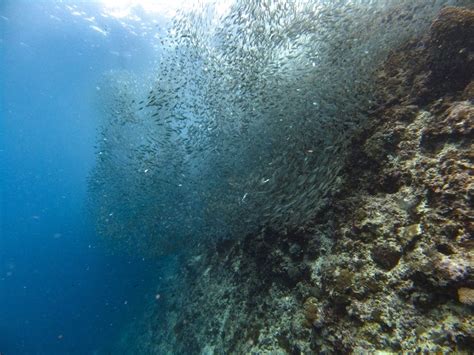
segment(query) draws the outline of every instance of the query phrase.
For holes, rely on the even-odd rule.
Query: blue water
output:
[[[63,2],[0,0],[0,98],[0,181],[1,185],[0,254],[0,354],[35,354],[74,353],[85,354],[104,349],[116,340],[123,326],[139,315],[143,307],[154,299],[153,286],[163,270],[158,261],[135,256],[112,254],[100,244],[86,210],[85,198],[88,175],[94,163],[94,147],[99,120],[96,98],[101,77],[109,70],[130,70],[138,73],[151,65],[153,49],[146,37],[131,36],[117,20],[101,17],[99,4],[88,2],[80,3],[80,8],[98,19],[96,23],[103,32],[93,29],[84,16],[78,16]]]

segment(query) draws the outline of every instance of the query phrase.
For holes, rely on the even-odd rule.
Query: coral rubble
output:
[[[141,326],[140,344],[152,353],[277,354],[404,352],[471,352],[474,346],[473,288],[473,210],[474,186],[473,171],[474,83],[474,10],[449,7],[443,9],[423,38],[413,40],[390,54],[378,72],[379,102],[374,108],[366,125],[353,137],[341,176],[343,182],[328,207],[317,215],[310,226],[284,233],[265,228],[259,233],[237,241],[223,240],[188,263],[178,290],[182,295],[165,299],[169,313],[163,314],[157,309]]]

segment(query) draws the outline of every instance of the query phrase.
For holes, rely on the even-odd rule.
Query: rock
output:
[[[393,269],[397,265],[402,254],[398,249],[392,246],[388,245],[384,245],[380,246],[376,246],[372,251],[372,258],[376,264],[387,271]]]
[[[303,310],[306,322],[305,325],[315,325],[319,323],[320,323],[321,314],[320,313],[320,305],[318,301],[315,297],[311,297],[307,298],[303,305]]]
[[[415,237],[420,235],[422,231],[420,224],[413,224],[403,228],[403,238],[408,241],[410,241]]]
[[[440,13],[432,25],[425,38],[420,41],[410,41],[387,59],[384,69],[380,71],[379,78],[381,88],[379,92],[381,100],[391,105],[395,105],[401,103],[405,106],[415,104],[423,106],[436,98],[464,90],[471,81],[474,73],[474,11],[466,8],[446,7]],[[466,98],[472,100],[472,96]]]
[[[465,100],[474,100],[474,81],[471,81],[466,87],[463,92],[462,99]]]
[[[458,283],[462,282],[468,278],[470,274],[472,269],[472,265],[467,259],[456,254],[452,255],[445,255],[439,252],[439,256],[433,260],[433,275],[436,279],[438,284],[442,286],[445,286],[449,284]]]
[[[455,139],[463,139],[461,138],[471,139],[474,131],[474,106],[467,101],[453,103],[440,118],[432,121],[430,125],[423,129],[421,145],[428,149],[433,150],[438,146],[439,150],[441,143]]]
[[[474,304],[474,289],[465,287],[462,287],[458,289],[458,297],[460,302],[467,305],[473,306]]]
[[[442,88],[447,91],[454,91],[463,90],[470,81],[474,72],[474,11],[466,8],[446,7],[440,13],[438,17],[433,23],[430,30],[429,65],[432,72],[431,78],[431,83]]]
[[[365,142],[364,150],[368,157],[372,159],[377,162],[383,162],[387,157],[387,155],[393,152],[399,140],[399,133],[392,131],[387,133],[379,132],[376,133]]]

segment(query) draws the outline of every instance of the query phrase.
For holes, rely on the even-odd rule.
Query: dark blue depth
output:
[[[144,40],[127,41],[124,30],[111,20],[106,29],[112,34],[104,36],[52,2],[14,1],[0,1],[0,84],[0,187],[1,191],[0,250],[0,354],[44,354],[69,353],[86,354],[105,349],[117,339],[124,325],[140,315],[147,303],[155,301],[153,286],[160,275],[157,262],[138,257],[132,258],[122,255],[109,255],[105,247],[99,244],[87,215],[85,200],[87,177],[94,163],[94,146],[98,124],[98,112],[95,97],[100,76],[109,69],[132,69],[138,72],[148,64],[150,50]],[[93,4],[82,4],[91,12],[96,11]],[[112,54],[126,50],[133,54],[128,56]]]

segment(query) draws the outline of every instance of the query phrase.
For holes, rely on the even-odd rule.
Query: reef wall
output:
[[[450,352],[469,353],[474,347],[473,215],[474,180],[473,174],[474,80],[474,10],[450,7],[442,10],[424,37],[412,40],[391,53],[377,73],[377,102],[366,124],[355,133],[349,145],[340,187],[328,206],[314,217],[310,225],[284,233],[265,228],[240,240],[222,240],[211,250],[206,249],[187,262],[180,275],[172,281],[173,287],[161,292],[160,304],[152,307],[149,314],[124,337],[123,341],[140,353],[207,354],[261,354],[368,353],[377,351]]]

